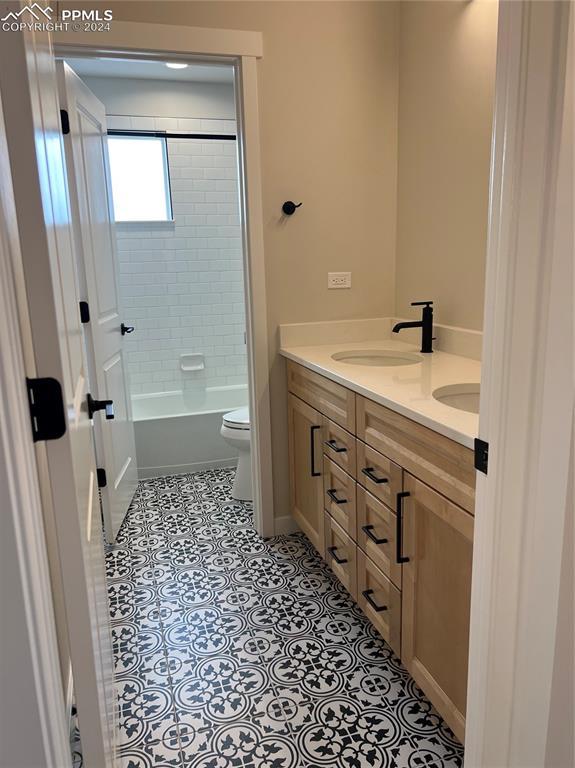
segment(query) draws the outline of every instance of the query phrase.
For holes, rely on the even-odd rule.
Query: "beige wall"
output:
[[[399,110],[398,197],[396,313],[407,317],[419,314],[408,306],[412,300],[434,300],[437,322],[482,330],[490,149],[496,49],[497,3],[492,0],[476,0],[472,2],[423,2],[401,2],[399,73]]]
[[[279,323],[411,314],[410,300],[434,299],[437,321],[481,329],[482,319],[490,139],[494,77],[497,4],[489,0],[443,2],[168,2],[114,2],[115,19],[262,31],[265,57],[258,64],[260,86],[266,274],[268,297],[275,502],[277,516],[288,515],[288,488],[284,364],[277,354],[277,330]],[[348,291],[327,291],[327,270],[352,270],[353,288]],[[304,204],[291,220],[281,220],[280,207],[287,198]]]
[[[279,323],[379,316],[394,312],[395,258],[398,4],[386,2],[163,2],[114,2],[114,19],[262,31],[265,57],[259,62],[266,272],[272,379],[271,384],[275,509],[278,516],[288,515],[287,430],[284,363],[277,355],[277,328]],[[327,292],[327,270],[352,270],[353,289]],[[289,199],[304,204],[289,221],[280,220],[282,202]]]

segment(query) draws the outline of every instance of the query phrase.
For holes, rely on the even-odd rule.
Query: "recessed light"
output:
[[[183,69],[188,67],[188,63],[174,62],[166,62],[165,66],[172,69]]]

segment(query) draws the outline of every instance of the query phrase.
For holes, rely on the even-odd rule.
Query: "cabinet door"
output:
[[[409,474],[404,473],[404,489],[409,495],[403,499],[403,532],[402,553],[408,560],[403,565],[402,618],[402,660],[412,676],[429,698],[457,737],[463,742],[465,726],[473,530],[473,517],[462,509]]]
[[[321,435],[322,419],[321,414],[292,394],[288,395],[288,427],[290,474],[291,509],[294,520],[323,557],[324,551],[324,525],[323,502],[322,461]]]

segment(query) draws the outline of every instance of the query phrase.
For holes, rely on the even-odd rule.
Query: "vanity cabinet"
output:
[[[405,495],[403,499],[403,532],[402,553],[406,560],[403,566],[402,597],[402,634],[401,659],[413,678],[433,703],[460,740],[464,738],[466,700],[473,534],[473,518],[459,507],[406,472],[404,481]]]
[[[459,739],[464,740],[475,480],[473,451],[292,361],[287,362],[291,505],[291,515],[380,634],[387,641]]]
[[[294,520],[323,557],[324,550],[323,476],[322,465],[321,433],[323,418],[319,412],[293,394],[288,395],[288,421],[291,509]]]

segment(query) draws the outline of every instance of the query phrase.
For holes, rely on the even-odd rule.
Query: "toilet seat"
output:
[[[227,413],[223,417],[223,424],[231,429],[242,430],[250,430],[249,408],[246,406]]]

